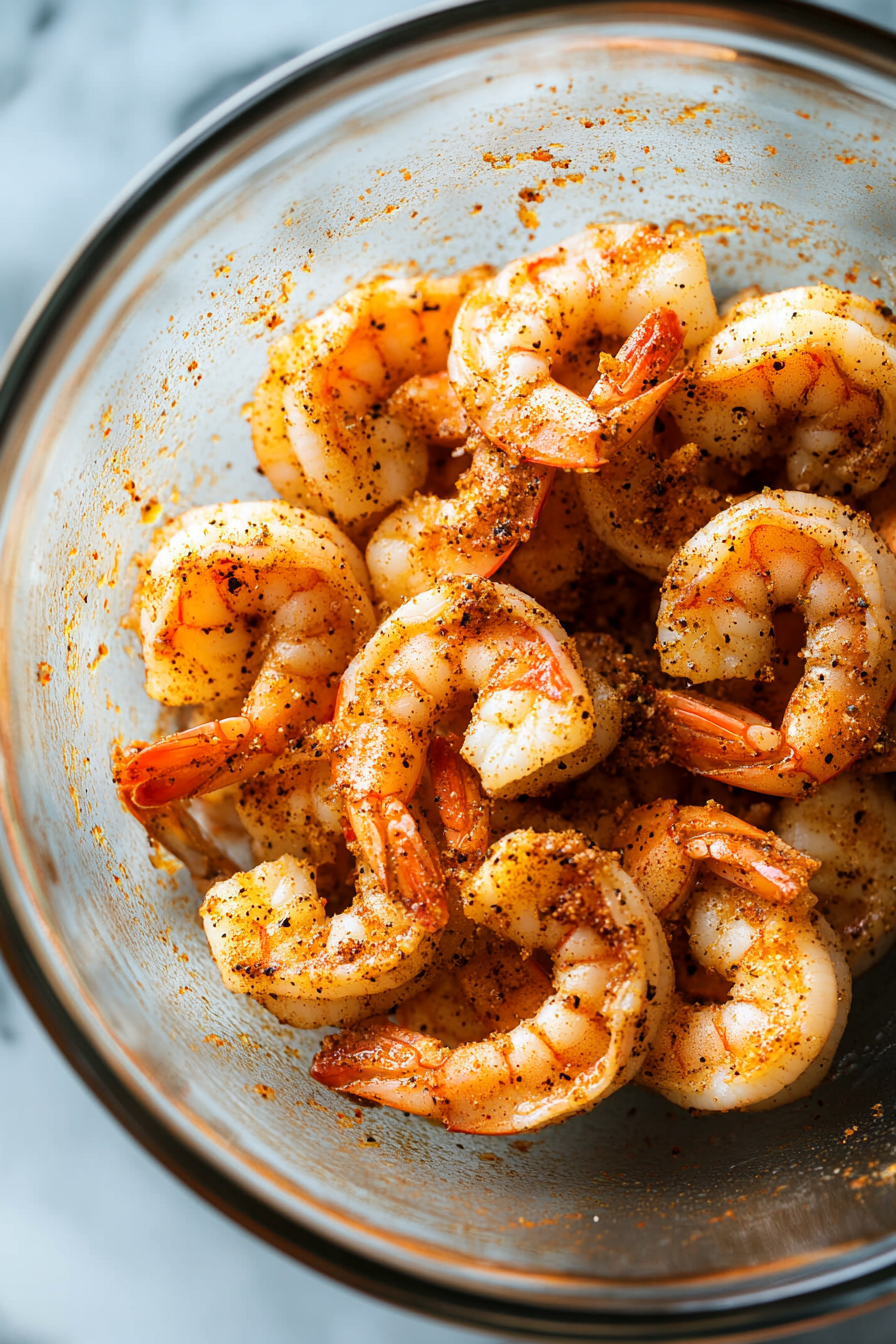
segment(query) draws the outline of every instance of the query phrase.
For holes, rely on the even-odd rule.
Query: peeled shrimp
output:
[[[679,808],[672,800],[662,800],[635,809],[622,822],[612,842],[622,850],[624,866],[662,919],[672,945],[677,988],[638,1080],[680,1105],[705,1111],[782,1105],[810,1091],[828,1070],[844,1027],[851,997],[851,980],[837,937],[812,907],[815,901],[807,886],[819,865],[778,838],[725,812],[718,804]]]
[[[376,595],[393,607],[432,586],[438,579],[454,575],[491,576],[520,542],[529,539],[551,487],[553,470],[524,461],[517,462],[481,436],[473,434],[466,445],[473,454],[471,467],[458,479],[454,498],[442,499],[435,495],[416,494],[391,512],[376,529],[367,547],[366,557]]]
[[[862,518],[839,503],[804,493],[764,491],[722,512],[679,551],[664,583],[657,625],[662,671],[694,682],[768,676],[775,645],[771,617],[778,607],[794,605],[806,620],[805,670],[790,698],[779,730],[756,713],[727,703],[674,692],[659,692],[670,723],[676,762],[716,780],[771,794],[798,796],[842,772],[875,744],[896,689],[893,618],[896,613],[896,558]]]
[[[682,229],[660,233],[653,225],[634,224],[596,226],[542,253],[516,260],[465,298],[456,320],[448,366],[451,382],[470,420],[494,442],[528,460],[567,468],[596,469],[651,417],[672,388],[672,380],[658,383],[683,342],[689,349],[707,338],[718,321],[700,242]],[[649,313],[655,315],[643,362],[636,359],[617,384],[605,379],[596,405],[557,380],[577,354],[606,338],[630,336]],[[575,368],[575,380],[581,385],[583,373]]]
[[[516,1133],[534,1129],[594,1106],[627,1081],[637,1069],[661,1018],[671,983],[671,969],[661,929],[648,904],[612,855],[594,849],[572,831],[563,835],[518,831],[499,840],[466,887],[464,901],[467,915],[527,952],[548,953],[553,963],[552,981],[536,1011],[510,1030],[494,1032],[481,1041],[446,1049],[438,1039],[381,1021],[325,1039],[311,1075],[328,1086],[410,1112],[438,1118],[451,1130],[478,1133]]]
[[[286,750],[270,766],[239,785],[237,812],[251,839],[253,853],[259,861],[276,859],[288,854],[307,860],[315,865],[334,862],[343,835],[341,801],[333,786],[329,757],[326,752],[304,744]]]
[[[356,896],[349,909],[328,917],[316,884],[314,865],[286,854],[212,886],[200,910],[212,953],[226,987],[234,993],[252,995],[283,1021],[302,1027],[341,1025],[392,1009],[402,996],[415,992],[432,962],[439,932],[447,917],[447,908],[437,899],[411,908],[400,898],[386,892],[363,865],[358,867]]]
[[[683,437],[712,455],[738,461],[746,468],[771,455],[786,454],[788,482],[796,488],[861,496],[881,485],[896,460],[896,323],[883,314],[881,304],[819,284],[750,299],[738,305],[696,355],[691,369],[666,405]]]
[[[258,460],[271,483],[284,497],[328,515],[355,532],[423,484],[427,469],[427,440],[389,404],[389,395],[411,376],[433,374],[445,368],[453,323],[462,297],[491,274],[490,268],[479,268],[451,277],[421,276],[403,279],[382,274],[362,284],[269,348],[271,369],[256,393],[252,416],[253,438]]]
[[[822,864],[809,885],[818,898],[818,908],[839,936],[853,977],[862,974],[876,964],[896,941],[896,801],[888,784],[880,778],[859,778],[849,773],[822,786],[814,795],[802,801],[783,800],[773,823],[779,836]]]
[[[291,504],[274,501],[205,506],[188,511],[167,534],[145,573],[136,597],[149,695],[169,705],[201,703],[226,706],[242,699],[241,712],[176,734],[139,751],[118,770],[118,784],[134,806],[148,808],[245,778],[269,764],[312,722],[331,715],[340,673],[375,626],[363,561],[356,549],[331,523]]]
[[[333,779],[345,797],[346,814],[363,852],[382,884],[389,885],[391,866],[389,826],[401,826],[403,836],[414,826],[406,805],[417,790],[437,723],[450,711],[474,702],[462,747],[462,757],[477,770],[487,794],[503,788],[589,741],[594,731],[594,707],[572,644],[555,618],[514,589],[482,579],[450,579],[408,601],[382,625],[344,674],[333,724]],[[421,881],[429,865],[421,852]]]
[[[797,1099],[817,1085],[830,1066],[846,1020],[851,994],[851,978],[837,938],[820,915],[799,902],[783,907],[757,897],[719,878],[709,877],[690,900],[684,925],[689,955],[677,969],[679,987],[638,1080],[679,1105],[700,1110],[763,1109]]]

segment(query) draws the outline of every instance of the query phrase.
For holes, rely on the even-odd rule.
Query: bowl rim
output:
[[[707,1299],[682,1311],[622,1312],[515,1301],[455,1287],[396,1268],[290,1218],[241,1185],[175,1133],[127,1085],[67,1009],[19,923],[8,890],[21,882],[4,826],[0,849],[0,949],[21,991],[59,1049],[96,1096],[137,1141],[191,1189],[249,1231],[317,1271],[389,1303],[453,1322],[525,1337],[616,1340],[715,1340],[776,1335],[844,1319],[896,1300],[896,1263],[881,1265],[846,1279],[732,1307],[715,1308]],[[94,278],[167,194],[217,151],[290,102],[380,59],[448,35],[456,37],[499,20],[546,14],[611,13],[619,19],[653,16],[755,29],[768,37],[789,37],[891,80],[896,95],[896,35],[872,24],[798,0],[737,0],[723,5],[710,0],[469,0],[465,3],[437,4],[367,27],[290,60],[227,100],[179,137],[122,191],[44,288],[25,319],[0,366],[0,492],[4,492],[18,457],[6,439],[42,358],[50,346],[66,313],[86,295]]]

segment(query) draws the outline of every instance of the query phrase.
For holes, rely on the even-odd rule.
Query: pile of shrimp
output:
[[[543,252],[449,276],[377,274],[275,344],[251,411],[255,454],[278,499],[196,506],[161,528],[144,557],[129,623],[141,640],[148,690],[179,730],[117,752],[112,769],[121,800],[150,837],[187,866],[203,898],[200,914],[223,984],[296,1028],[327,1029],[311,1071],[318,1084],[476,1134],[518,1134],[586,1111],[632,1080],[695,1112],[772,1108],[804,1096],[828,1073],[846,1022],[853,982],[896,942],[896,749],[889,715],[896,689],[896,321],[884,305],[819,284],[766,295],[751,287],[717,309],[699,239],[684,228],[635,223],[595,226]]]

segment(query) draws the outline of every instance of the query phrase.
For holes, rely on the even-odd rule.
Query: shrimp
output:
[[[349,541],[329,522],[283,501],[205,506],[188,511],[168,533],[143,576],[137,598],[148,693],[169,706],[204,702],[214,708],[242,701],[241,711],[172,735],[140,751],[115,771],[120,788],[134,806],[148,808],[235,782],[267,766],[315,720],[327,719],[333,711],[339,675],[375,624],[362,558]]]
[[[486,1134],[517,1133],[535,1129],[592,1107],[634,1075],[659,1024],[671,987],[671,966],[660,926],[647,903],[612,855],[595,849],[573,832],[552,835],[520,830],[499,840],[465,888],[464,903],[468,916],[529,954],[538,952],[552,957],[553,979],[535,1012],[510,1029],[490,1033],[485,1039],[447,1050],[439,1040],[380,1020],[325,1040],[312,1068],[312,1076],[329,1087],[442,1121],[450,1130]]]
[[[512,588],[483,579],[450,579],[408,601],[381,626],[343,676],[332,728],[333,780],[344,795],[347,821],[380,882],[387,885],[392,864],[387,826],[400,823],[406,836],[414,827],[406,806],[417,790],[439,719],[474,700],[472,715],[463,737],[462,756],[478,773],[487,794],[508,786],[559,757],[586,744],[594,732],[594,708],[573,645],[552,616]],[[426,860],[419,876],[423,881],[430,865]]]
[[[638,1080],[678,1104],[703,1111],[777,1106],[807,1093],[827,1072],[844,1028],[851,995],[851,978],[836,935],[816,911],[808,884],[820,865],[781,840],[731,815],[716,804],[680,808],[671,800],[660,800],[632,811],[621,823],[613,841],[622,851],[624,865],[662,920],[672,946],[677,988]]]
[[[648,422],[639,434],[620,447],[600,472],[579,476],[579,490],[590,524],[599,539],[630,567],[656,581],[663,580],[678,548],[724,507],[724,498],[718,489],[700,480],[704,465],[701,451],[695,444],[684,444],[666,457],[660,452],[654,439],[653,422]]]
[[[568,468],[595,470],[648,421],[674,387],[675,377],[659,382],[681,347],[699,345],[715,327],[717,318],[700,243],[682,228],[661,233],[653,225],[634,224],[595,226],[543,253],[518,259],[466,297],[457,315],[448,366],[450,380],[470,420],[494,442],[529,461]],[[629,337],[642,324],[630,362],[598,384],[595,404],[552,377],[574,353],[605,337]]]
[[[426,439],[389,406],[389,395],[411,376],[434,374],[445,368],[454,319],[463,296],[492,274],[491,268],[481,267],[446,279],[427,275],[404,279],[381,274],[363,283],[270,348],[270,370],[257,391],[252,412],[253,443],[261,466],[274,488],[289,500],[317,510],[358,535],[393,505],[422,486],[428,468]]]
[[[694,536],[678,553],[663,585],[657,627],[662,671],[698,683],[716,679],[769,676],[774,640],[771,616],[777,607],[794,605],[807,622],[803,674],[791,695],[779,730],[755,712],[727,703],[669,691],[656,692],[665,709],[676,762],[715,780],[770,794],[798,797],[845,770],[876,743],[895,692],[894,617],[896,610],[896,558],[861,517],[840,503],[803,493],[765,491],[728,508]]]
[[[329,757],[324,751],[305,742],[300,746],[289,748],[266,769],[239,785],[237,812],[251,839],[253,852],[258,861],[276,859],[288,854],[305,859],[317,866],[335,861],[343,837],[341,800],[333,787]]]
[[[822,786],[812,797],[800,801],[782,800],[774,824],[779,837],[820,861],[820,868],[809,884],[818,899],[818,908],[839,936],[853,977],[860,975],[875,965],[896,941],[896,798],[882,779],[845,775]]]
[[[819,284],[750,299],[738,305],[696,355],[684,380],[670,394],[667,405],[683,437],[712,455],[739,462],[743,471],[769,455],[786,454],[788,482],[795,488],[861,496],[881,486],[896,460],[896,324],[878,303]]]
[[[716,877],[708,877],[690,900],[683,928],[686,952],[676,957],[679,980],[667,1015],[637,1080],[680,1106],[701,1110],[764,1109],[798,1099],[819,1083],[829,1068],[844,1028],[851,996],[851,978],[835,934],[817,912],[798,902],[781,907]]]
[[[515,549],[504,564],[501,578],[545,606],[561,619],[576,612],[581,594],[581,581],[584,571],[599,568],[604,557],[593,533],[579,493],[578,482],[585,479],[572,473],[558,471],[531,535]]]
[[[457,482],[455,498],[418,494],[392,511],[378,526],[367,547],[366,558],[376,596],[394,607],[432,586],[438,579],[454,575],[490,576],[504,563],[516,546],[530,536],[550,490],[554,470],[513,459],[482,436],[474,433],[467,441],[473,463]]]
[[[307,1028],[350,1023],[392,1009],[402,997],[416,993],[427,976],[448,911],[438,900],[412,906],[382,889],[365,865],[358,865],[356,895],[349,909],[327,917],[325,900],[318,893],[314,865],[289,854],[212,885],[200,910],[209,944],[225,985],[232,993],[252,995],[282,1021]]]
[[[761,899],[787,905],[805,892],[818,864],[781,840],[775,833],[764,831],[728,812],[713,801],[701,806],[680,806],[672,799],[661,799],[632,810],[620,823],[611,843],[622,853],[623,865],[657,913],[665,921],[675,916],[691,895],[701,871],[709,871]]]

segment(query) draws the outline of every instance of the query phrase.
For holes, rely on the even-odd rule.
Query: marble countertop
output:
[[[253,1338],[333,1344],[439,1344],[485,1338],[381,1306],[300,1267],[226,1220],[171,1177],[118,1126],[76,1077],[44,1034],[0,961],[0,1344],[243,1344],[249,1321]],[[166,143],[221,100],[284,59],[366,23],[404,10],[392,0],[333,0],[328,6],[301,0],[180,0],[0,0],[0,353],[32,302],[101,209]],[[806,1344],[880,1344],[896,1338],[896,1310],[801,1337]],[[896,29],[896,0],[845,0],[836,7]]]

